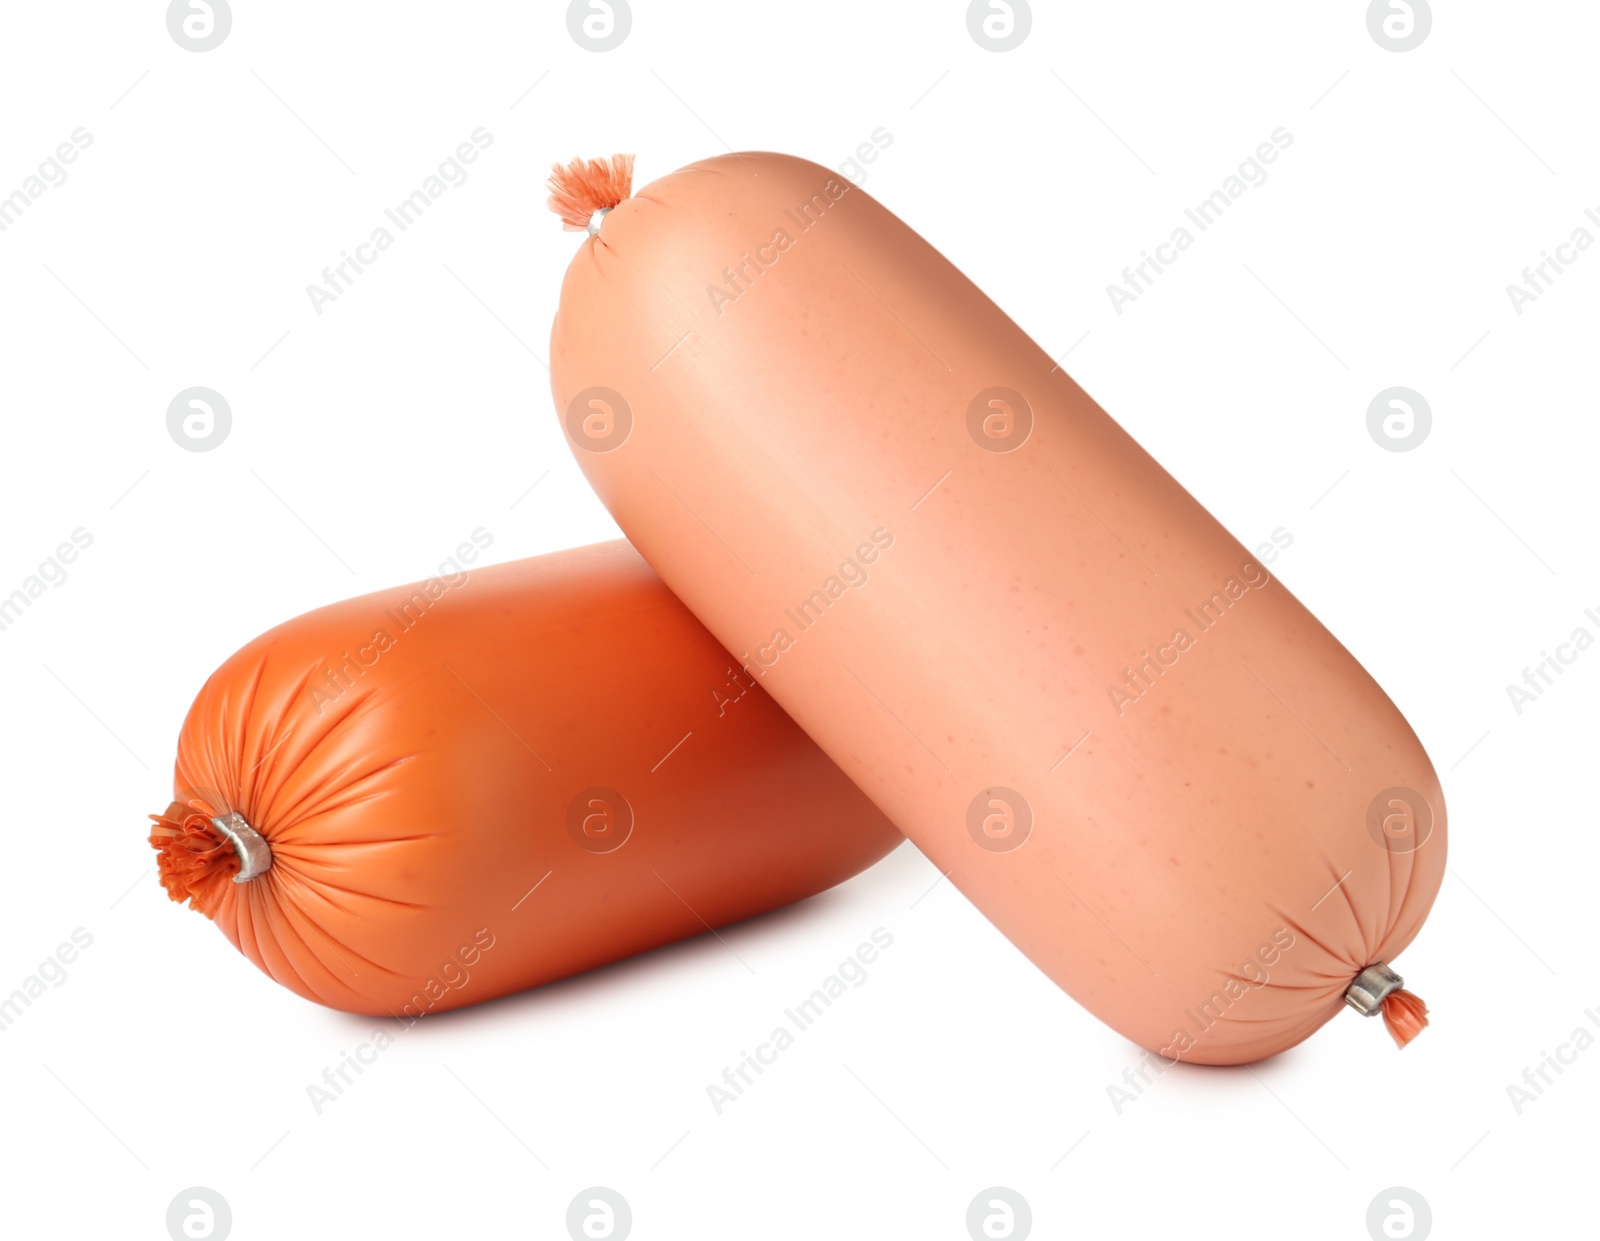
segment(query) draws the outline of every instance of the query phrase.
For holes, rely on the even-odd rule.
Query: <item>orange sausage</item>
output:
[[[189,711],[178,742],[174,802],[151,832],[168,893],[205,913],[263,971],[301,996],[344,1011],[411,1017],[482,1001],[582,971],[800,900],[855,874],[891,850],[901,836],[692,617],[626,544],[619,541],[387,589],[305,614],[251,641],[210,677]]]
[[[1382,1014],[1400,1043],[1424,1025],[1424,1009],[1386,965],[1416,936],[1445,873],[1445,809],[1435,772],[1411,728],[1353,656],[1015,324],[930,245],[868,195],[819,165],[779,154],[745,153],[704,160],[653,182],[634,198],[588,167],[558,172],[552,204],[572,226],[589,228],[566,274],[551,343],[553,395],[578,461],[626,534],[690,609],[974,904],[1054,981],[1119,1032],[1168,1058],[1219,1064],[1253,1061],[1298,1043],[1347,1005]]]

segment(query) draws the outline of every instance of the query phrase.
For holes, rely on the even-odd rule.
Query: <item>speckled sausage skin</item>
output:
[[[670,593],[624,541],[440,576],[324,607],[283,624],[245,645],[207,680],[178,737],[174,804],[155,829],[168,891],[190,899],[263,972],[303,997],[343,1011],[410,1018],[471,1004],[593,968],[808,897],[868,867],[903,838]],[[271,844],[272,868],[242,884],[232,849],[211,851],[210,817],[237,811]]]
[[[1417,935],[1445,873],[1445,811],[1437,776],[1410,726],[1356,659],[1233,537],[955,267],[874,199],[819,165],[784,155],[742,152],[691,164],[622,201],[580,245],[565,279],[551,343],[553,396],[577,459],[626,534],[677,595],[862,789],[1043,972],[1118,1032],[1167,1058],[1218,1064],[1256,1061],[1300,1042],[1341,1010],[1344,990],[1366,965],[1390,961]]]

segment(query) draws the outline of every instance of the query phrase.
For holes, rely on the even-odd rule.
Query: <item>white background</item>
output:
[[[80,125],[93,144],[0,235],[1,596],[18,587],[79,526],[94,542],[0,639],[7,864],[0,871],[0,995],[10,993],[79,926],[94,942],[0,1039],[7,1235],[160,1238],[174,1194],[205,1185],[232,1204],[234,1237],[564,1237],[568,1201],[593,1184],[627,1197],[637,1238],[962,1237],[974,1195],[1004,1185],[1031,1203],[1034,1236],[1366,1238],[1368,1203],[1394,1185],[1425,1196],[1438,1238],[1579,1235],[1591,1227],[1600,1050],[1587,1050],[1518,1114],[1506,1089],[1600,1014],[1594,943],[1596,649],[1518,715],[1505,688],[1581,625],[1596,635],[1594,352],[1600,247],[1517,314],[1505,287],[1600,209],[1593,4],[1440,3],[1422,46],[1396,54],[1369,37],[1363,3],[1041,4],[1016,51],[979,48],[957,3],[642,3],[616,51],[580,49],[559,5],[236,2],[228,39],[200,54],[169,38],[162,2],[7,5],[0,37],[0,195],[16,189]],[[305,1089],[371,1033],[372,1022],[322,1010],[278,988],[155,883],[144,815],[166,806],[173,742],[189,700],[215,665],[260,630],[319,604],[423,576],[480,524],[505,560],[616,536],[559,434],[543,363],[561,275],[577,242],[543,206],[552,161],[637,151],[639,184],[724,148],[784,150],[837,166],[879,126],[893,135],[864,184],[977,281],[1247,544],[1293,533],[1274,570],[1363,661],[1409,717],[1441,770],[1450,806],[1451,868],[1431,919],[1398,966],[1432,1008],[1433,1026],[1401,1054],[1378,1025],[1347,1013],[1290,1054],[1245,1070],[1175,1068],[1119,1111],[1107,1093],[1138,1052],[1054,989],[911,849],[804,906],[483,1009],[421,1022],[319,1116]],[[1280,126],[1294,135],[1268,176],[1120,315],[1105,289]],[[894,945],[741,1099],[717,1116],[705,1091],[878,926]],[[494,141],[457,185],[320,316],[305,291],[480,125]],[[1434,427],[1414,452],[1385,452],[1366,432],[1367,403],[1394,384],[1425,395]],[[213,452],[185,452],[166,431],[168,401],[194,384],[225,395],[234,426]]]

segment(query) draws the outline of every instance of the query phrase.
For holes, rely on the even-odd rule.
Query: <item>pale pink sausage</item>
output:
[[[580,464],[627,535],[689,608],[970,900],[1055,982],[1126,1037],[1170,1057],[1205,1063],[1249,1062],[1293,1046],[1336,1014],[1363,969],[1392,959],[1416,936],[1445,869],[1445,806],[1432,764],[1392,701],[1329,632],[993,303],[902,221],[819,165],[783,155],[747,153],[711,158],[664,177],[616,205],[580,245],[565,280],[551,344],[553,395]],[[1407,1038],[1422,1021],[1397,991],[1383,1006]]]

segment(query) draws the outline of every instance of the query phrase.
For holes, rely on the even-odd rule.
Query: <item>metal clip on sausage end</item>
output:
[[[1364,968],[1344,992],[1345,1003],[1366,1017],[1382,1013],[1385,1026],[1398,1047],[1404,1047],[1429,1025],[1428,1008],[1420,998],[1404,988],[1403,979],[1385,963],[1379,962]]]
[[[1344,994],[1344,1002],[1364,1016],[1378,1015],[1382,1011],[1384,999],[1404,986],[1403,978],[1381,961],[1364,969],[1349,986]]]
[[[609,207],[602,207],[593,212],[587,224],[587,234],[592,237],[597,235],[600,231],[602,220],[613,209]]]
[[[232,845],[239,858],[240,868],[234,878],[234,883],[245,883],[268,871],[272,865],[272,853],[266,840],[236,811],[223,816],[210,820],[215,830]]]

